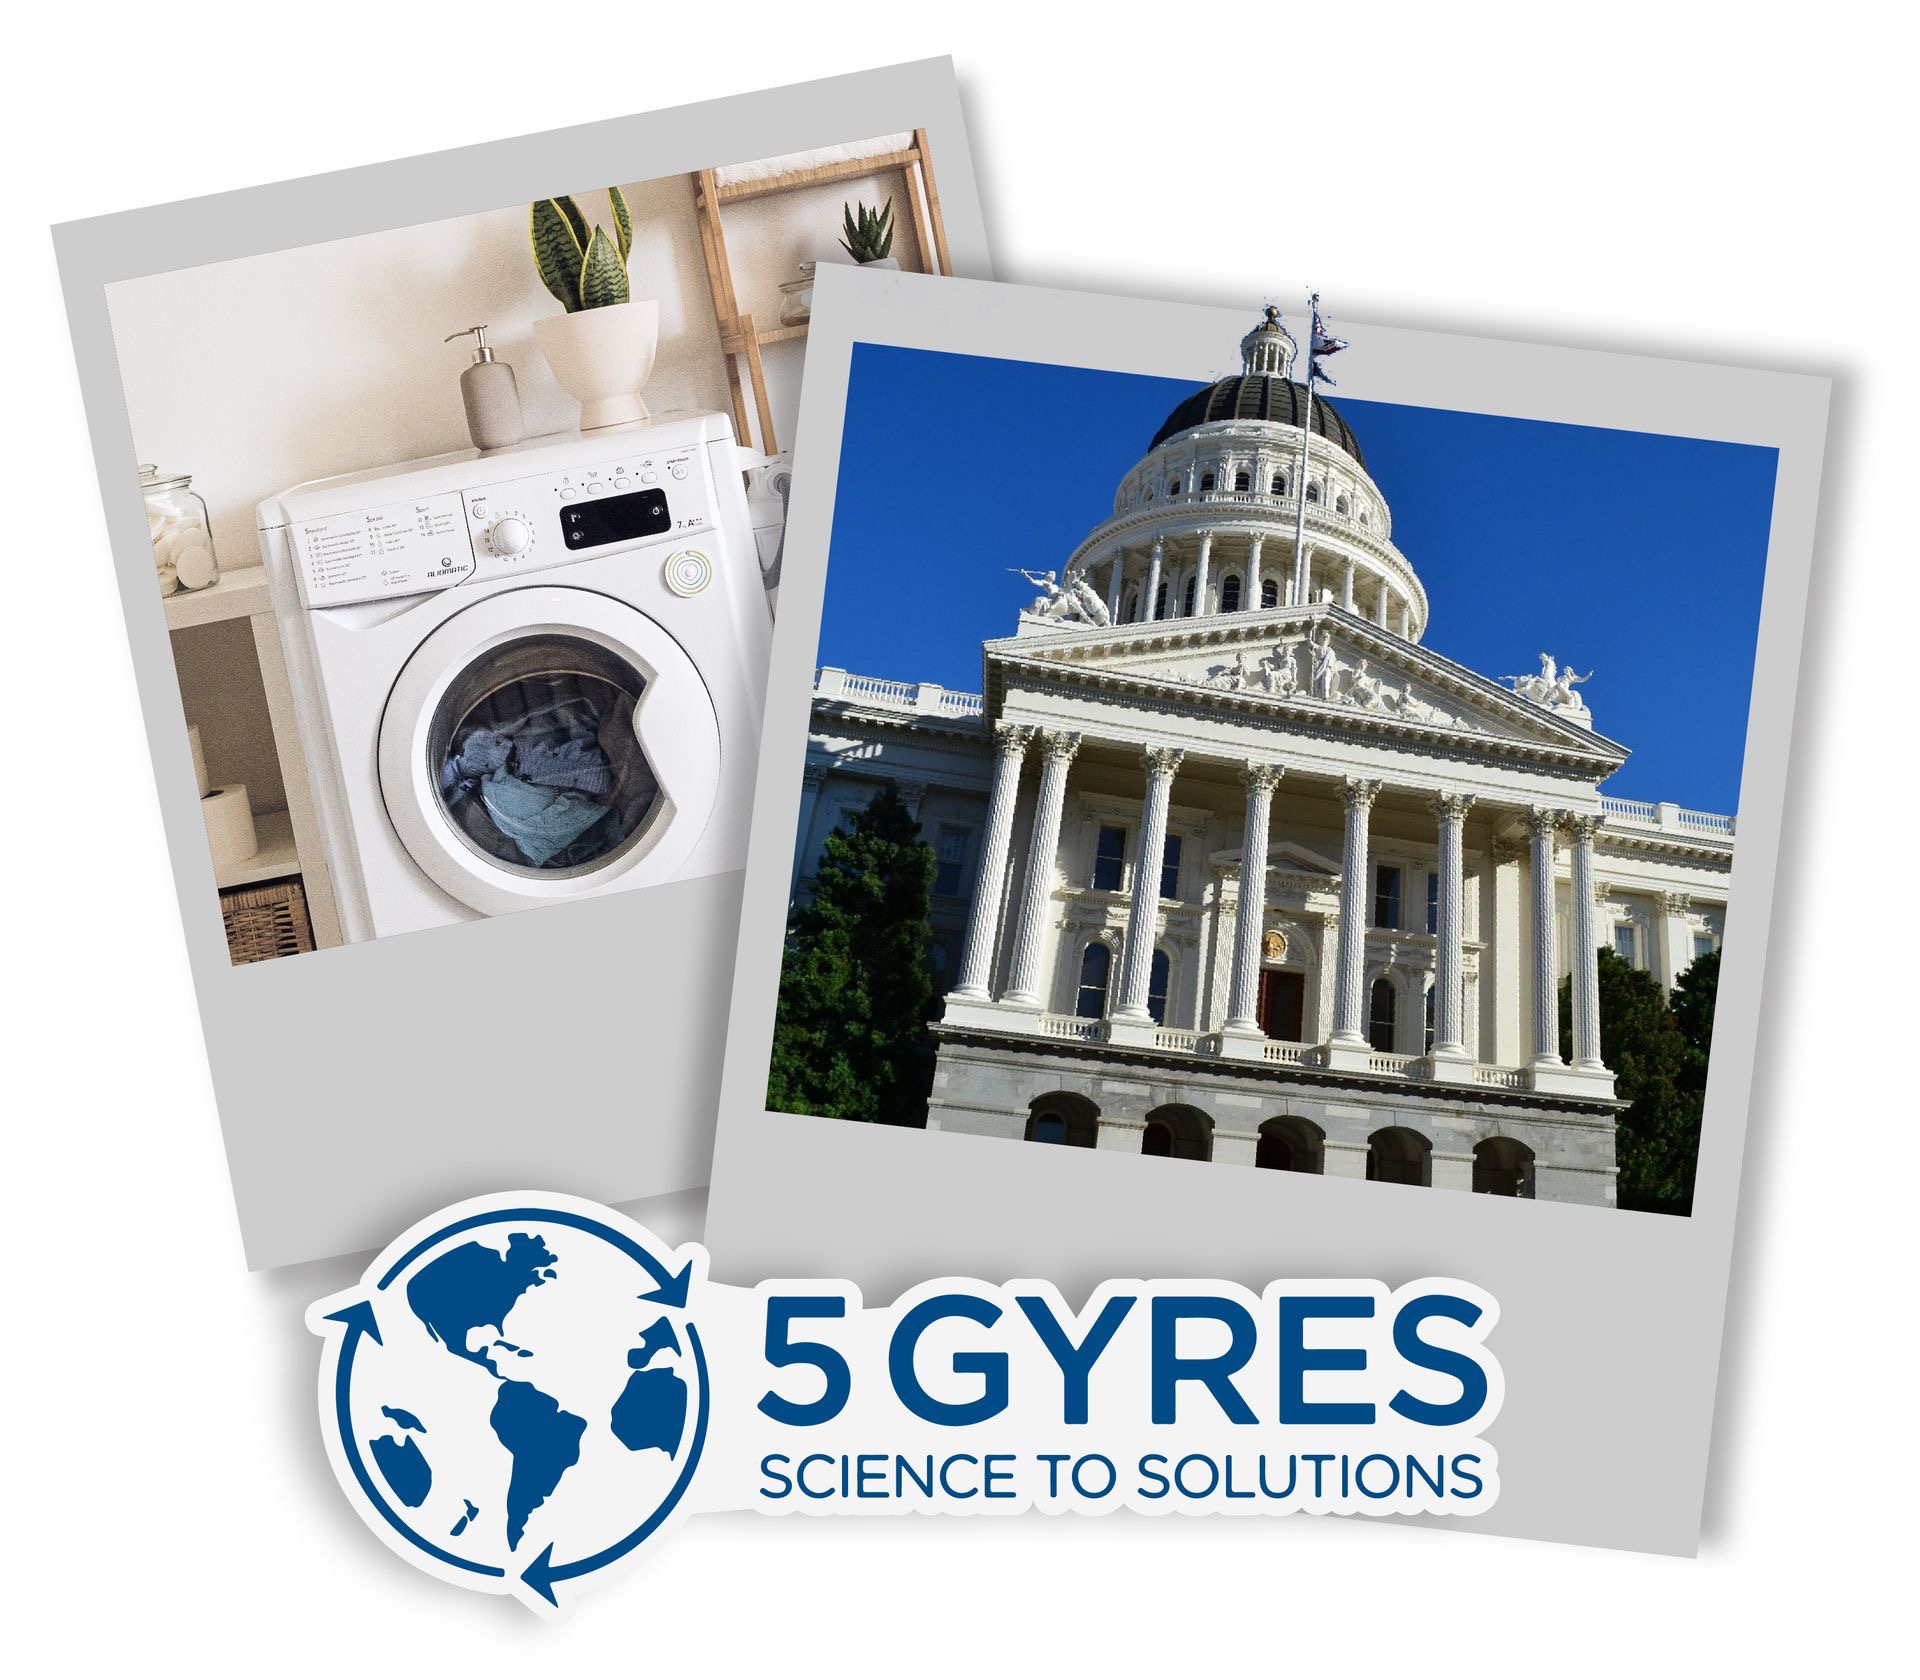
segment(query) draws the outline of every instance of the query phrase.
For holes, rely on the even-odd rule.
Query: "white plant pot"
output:
[[[535,341],[557,380],[580,404],[582,432],[646,420],[650,413],[638,395],[653,371],[658,339],[659,305],[656,299],[634,301],[537,319],[532,323]]]
[[[899,271],[901,266],[899,260],[890,256],[885,258],[874,260],[858,266],[876,270],[888,270]]]

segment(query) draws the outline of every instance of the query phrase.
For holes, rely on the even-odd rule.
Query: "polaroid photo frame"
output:
[[[730,1281],[801,1272],[853,1278],[879,1299],[929,1274],[1052,1278],[1071,1296],[1107,1277],[1461,1276],[1501,1301],[1503,1499],[1479,1526],[1501,1533],[1683,1554],[1696,1546],[1768,938],[1828,399],[1826,379],[1311,319],[1305,309],[1214,309],[994,285],[836,272],[817,291],[706,1234]],[[896,963],[897,986],[840,992],[862,1040],[834,1018],[833,986],[849,942]],[[845,881],[888,881],[919,939],[919,976]],[[892,989],[929,1004],[921,1039],[876,1063]],[[1633,1080],[1608,1065],[1602,1037],[1645,1029]],[[1330,373],[1305,411],[1310,331]],[[1241,894],[1244,861],[1265,851],[1265,892]]]
[[[856,254],[945,275],[988,273],[984,228],[951,63],[929,60],[62,225],[54,233],[144,717],[249,1265],[262,1268],[375,1246],[423,1209],[502,1184],[543,1183],[611,1202],[683,1192],[706,1182],[772,597],[806,322],[805,275],[836,260],[852,203],[893,212]],[[471,447],[461,373],[472,365],[480,442],[499,442],[501,378],[465,330],[485,322],[492,356],[516,369],[524,442],[484,454]],[[575,240],[593,285],[543,250],[535,203],[548,204],[550,244]],[[604,308],[624,266],[631,307]]]

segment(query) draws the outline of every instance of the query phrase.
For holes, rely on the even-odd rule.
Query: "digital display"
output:
[[[672,526],[665,492],[656,488],[568,505],[561,509],[561,522],[567,546],[571,552],[668,533]]]

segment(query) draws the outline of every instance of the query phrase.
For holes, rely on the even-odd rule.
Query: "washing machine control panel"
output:
[[[717,527],[717,504],[704,452],[690,446],[438,493],[370,509],[295,521],[291,529],[305,605],[318,607],[397,597],[553,567],[629,546],[697,537]]]

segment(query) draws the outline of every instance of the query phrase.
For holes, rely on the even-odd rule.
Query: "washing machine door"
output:
[[[626,602],[579,587],[528,587],[485,598],[441,624],[414,651],[392,688],[379,729],[379,776],[389,817],[413,861],[441,888],[474,911],[489,915],[674,878],[690,858],[711,816],[719,783],[720,737],[715,709],[692,659],[662,627]]]

